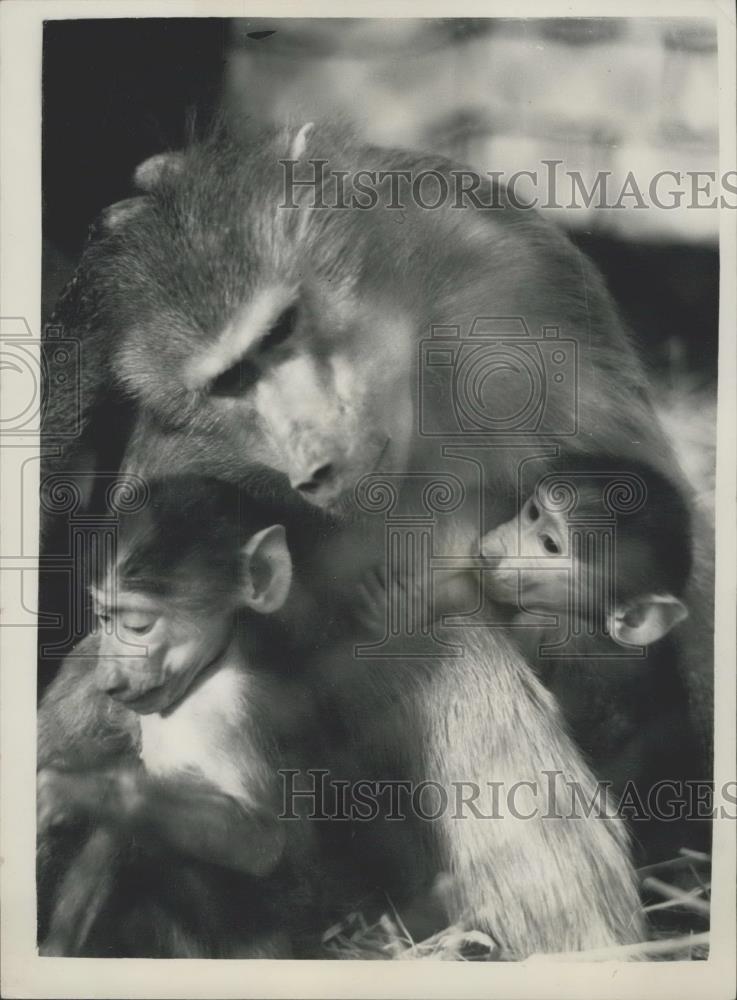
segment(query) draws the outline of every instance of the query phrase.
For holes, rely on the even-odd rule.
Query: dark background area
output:
[[[152,154],[181,146],[184,139],[186,115],[191,110],[208,117],[219,101],[228,25],[226,20],[205,18],[194,22],[183,19],[124,19],[46,22],[44,29],[43,88],[43,235],[60,251],[70,256],[78,253],[90,222],[103,207],[128,195],[133,167]]]

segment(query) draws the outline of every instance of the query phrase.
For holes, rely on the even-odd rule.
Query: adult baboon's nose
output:
[[[324,462],[309,469],[306,475],[294,477],[291,484],[308,499],[315,503],[319,503],[334,495],[337,479],[337,471],[335,465],[331,462]]]

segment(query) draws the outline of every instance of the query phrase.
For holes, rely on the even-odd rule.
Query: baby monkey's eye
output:
[[[561,551],[559,547],[552,537],[546,535],[542,537],[543,544],[546,551],[552,554],[557,554]]]
[[[121,625],[128,631],[136,635],[144,635],[151,631],[156,621],[156,617],[151,615],[134,612],[121,615]]]
[[[127,627],[129,631],[137,635],[144,635],[151,631],[152,626],[153,628],[153,623],[145,626],[138,626],[134,627],[130,626]]]
[[[531,501],[528,508],[528,514],[530,521],[536,521],[539,517],[539,510],[535,503]]]
[[[105,612],[98,612],[97,617],[99,621],[105,624],[109,624],[112,620],[112,614]]]

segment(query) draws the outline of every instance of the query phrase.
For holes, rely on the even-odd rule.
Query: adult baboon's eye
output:
[[[293,334],[296,327],[298,315],[298,308],[295,303],[285,309],[280,315],[267,333],[263,338],[260,345],[260,350],[267,350],[283,343]]]
[[[250,360],[242,358],[218,376],[210,386],[211,395],[223,397],[231,397],[238,396],[255,384],[259,376],[259,370]]]
[[[557,554],[561,551],[558,545],[552,537],[545,535],[542,539],[544,547],[546,551],[552,554]]]
[[[539,517],[539,510],[534,502],[530,502],[528,510],[528,514],[530,521],[536,521]]]

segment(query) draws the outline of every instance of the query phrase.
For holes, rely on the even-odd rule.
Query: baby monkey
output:
[[[689,510],[675,485],[646,464],[603,457],[580,457],[563,458],[542,478],[515,518],[489,531],[482,539],[482,556],[491,563],[484,573],[484,594],[493,601],[513,609],[512,624],[522,624],[526,612],[573,617],[576,628],[623,645],[649,646],[659,640],[688,615],[682,597],[691,571],[692,549]]]
[[[487,533],[482,541],[484,599],[508,625],[506,629],[558,703],[570,731],[600,780],[609,781],[617,796],[634,794],[644,801],[657,783],[690,774],[696,754],[688,739],[688,704],[668,633],[688,615],[683,597],[691,570],[692,544],[689,508],[675,485],[643,462],[583,457],[562,459],[542,477],[516,517]],[[638,854],[642,861],[665,856],[677,834],[674,824],[660,823],[644,809],[635,830]],[[548,622],[540,625],[538,615],[546,615]]]
[[[232,957],[289,955],[291,943],[283,941],[286,908],[296,917],[297,906],[284,901],[300,854],[310,850],[305,824],[277,821],[281,809],[278,767],[299,766],[311,736],[311,701],[301,679],[291,642],[298,635],[304,648],[304,622],[311,610],[303,601],[290,554],[305,550],[304,537],[319,537],[318,513],[302,504],[281,510],[276,500],[215,480],[181,477],[151,482],[147,507],[121,517],[116,555],[90,587],[99,626],[66,661],[39,709],[38,797],[39,885],[51,895],[44,954]],[[53,881],[54,832],[76,827],[88,832],[86,842]],[[310,895],[302,886],[294,898]]]

